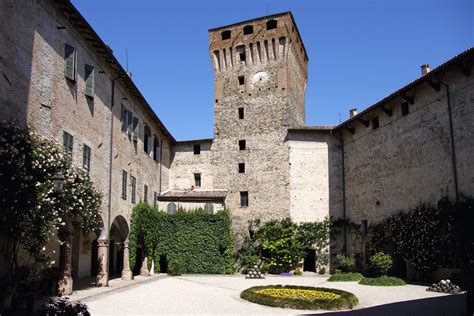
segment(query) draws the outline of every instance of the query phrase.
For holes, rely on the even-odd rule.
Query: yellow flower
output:
[[[273,297],[278,298],[290,298],[294,299],[315,300],[336,300],[341,296],[334,293],[316,290],[295,289],[281,288],[266,288],[256,291],[256,293]]]

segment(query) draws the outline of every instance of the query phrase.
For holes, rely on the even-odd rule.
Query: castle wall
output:
[[[451,201],[455,201],[455,191],[446,88],[442,86],[438,93],[429,84],[423,83],[407,94],[414,97],[414,104],[409,106],[411,112],[403,117],[400,104],[404,101],[401,97],[385,104],[386,108],[393,109],[393,116],[389,117],[378,108],[363,117],[368,120],[375,116],[379,117],[380,125],[379,129],[372,129],[372,122],[368,128],[359,122],[350,124],[355,128],[354,136],[346,130],[343,131],[345,153],[346,201],[348,218],[357,224],[364,220],[368,220],[369,227],[390,215],[402,210],[410,210],[421,204],[436,205],[441,198],[448,197]],[[472,170],[474,162],[474,142],[472,135],[474,116],[472,110],[474,102],[473,77],[466,77],[457,65],[453,65],[448,71],[436,77],[449,85],[451,102],[459,191],[463,195],[474,197],[474,174]]]

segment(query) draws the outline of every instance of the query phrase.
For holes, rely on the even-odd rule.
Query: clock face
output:
[[[263,71],[262,72],[258,72],[253,75],[251,79],[251,84],[255,86],[260,86],[264,84],[268,81],[269,76],[267,72]]]

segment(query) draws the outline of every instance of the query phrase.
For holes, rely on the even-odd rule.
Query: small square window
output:
[[[379,119],[378,117],[374,117],[372,120],[372,129],[376,129],[379,128]]]
[[[245,173],[245,163],[239,163],[238,166],[239,173]]]
[[[239,119],[244,119],[244,109],[245,108],[241,107],[239,108],[238,109],[238,113]]]
[[[195,173],[194,176],[195,187],[199,188],[200,186],[201,188],[201,174],[199,173]]]
[[[246,191],[242,191],[244,192],[240,192],[240,203],[241,207],[248,207],[249,202],[248,199],[248,192]]]
[[[246,148],[246,140],[239,140],[239,150],[245,150]]]
[[[242,76],[238,76],[239,85],[244,85],[245,83],[245,78],[242,74]]]
[[[403,102],[401,105],[401,110],[402,116],[404,116],[408,114],[409,114],[409,103],[407,102]]]
[[[194,155],[200,155],[201,151],[201,147],[200,144],[197,144],[193,146]]]

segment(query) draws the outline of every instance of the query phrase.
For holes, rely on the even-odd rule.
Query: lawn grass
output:
[[[358,304],[358,299],[354,294],[341,290],[326,288],[319,288],[299,286],[294,286],[288,285],[284,286],[280,285],[271,285],[267,286],[260,286],[252,287],[243,291],[240,296],[241,298],[249,301],[255,303],[268,306],[286,308],[312,310],[332,310],[351,309]],[[293,289],[317,291],[328,292],[333,293],[340,296],[336,299],[306,299],[299,297],[276,297],[259,293],[256,292],[263,289]]]
[[[397,277],[381,276],[382,277],[377,277],[373,278],[365,277],[360,280],[359,284],[363,285],[378,286],[402,286],[406,284],[405,281]]]
[[[365,277],[360,273],[356,272],[346,272],[344,273],[340,272],[342,273],[338,273],[331,275],[331,277],[327,280],[330,282],[358,282]]]

